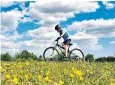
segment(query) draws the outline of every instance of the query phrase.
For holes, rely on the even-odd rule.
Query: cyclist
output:
[[[68,48],[71,41],[71,37],[70,39],[68,32],[67,34],[67,31],[61,29],[61,28],[58,24],[57,26],[56,24],[55,29],[59,34],[60,35],[57,39],[63,38],[64,40],[62,47],[63,46],[65,50],[65,57],[69,56],[68,55]]]

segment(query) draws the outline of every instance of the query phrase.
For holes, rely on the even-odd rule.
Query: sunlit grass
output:
[[[114,85],[115,83],[115,67],[114,63],[96,63],[78,62],[80,63],[74,62],[45,62],[28,61],[24,62],[2,62],[0,67],[2,76],[1,80],[1,84],[4,85]]]

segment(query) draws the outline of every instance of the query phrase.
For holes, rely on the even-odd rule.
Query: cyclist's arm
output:
[[[60,36],[58,37],[62,37],[64,34],[63,30],[60,31]]]

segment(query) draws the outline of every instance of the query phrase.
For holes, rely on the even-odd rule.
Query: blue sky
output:
[[[10,54],[14,54],[18,51],[25,50],[25,49],[33,52],[37,55],[38,55],[42,54],[45,47],[49,46],[51,42],[48,42],[56,38],[55,32],[54,28],[56,24],[60,24],[63,29],[65,28],[72,37],[74,43],[83,50],[85,54],[89,53],[93,53],[96,57],[112,55],[115,53],[115,1],[107,2],[100,2],[102,1],[96,2],[91,1],[89,2],[77,2],[74,0],[71,2],[58,1],[56,2],[51,0],[48,4],[46,1],[32,2],[31,1],[19,2],[14,1],[6,2],[1,3],[1,26],[2,52],[13,52]],[[38,49],[39,53],[36,51]],[[45,5],[46,7],[43,6]]]

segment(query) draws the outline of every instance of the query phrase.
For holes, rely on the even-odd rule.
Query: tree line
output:
[[[30,52],[29,52],[26,50],[21,51],[23,52],[17,53],[13,56],[11,56],[11,54],[7,52],[2,54],[1,55],[1,61],[22,61],[31,60],[35,60],[39,61],[43,59],[42,58],[41,54],[38,58],[34,53]]]
[[[26,50],[21,51],[23,52],[17,53],[12,57],[10,54],[11,53],[6,52],[8,53],[5,53],[1,54],[1,61],[21,61],[30,60],[43,61],[43,58],[41,54],[38,58],[34,53],[30,52],[29,52]],[[115,62],[115,54],[114,56],[100,57],[95,59],[93,54],[90,54],[90,53],[85,56],[85,61],[92,62]]]
[[[94,62],[115,62],[115,55],[111,56],[104,57],[100,57],[95,59],[93,54],[90,54],[90,53],[85,56],[85,61]]]

